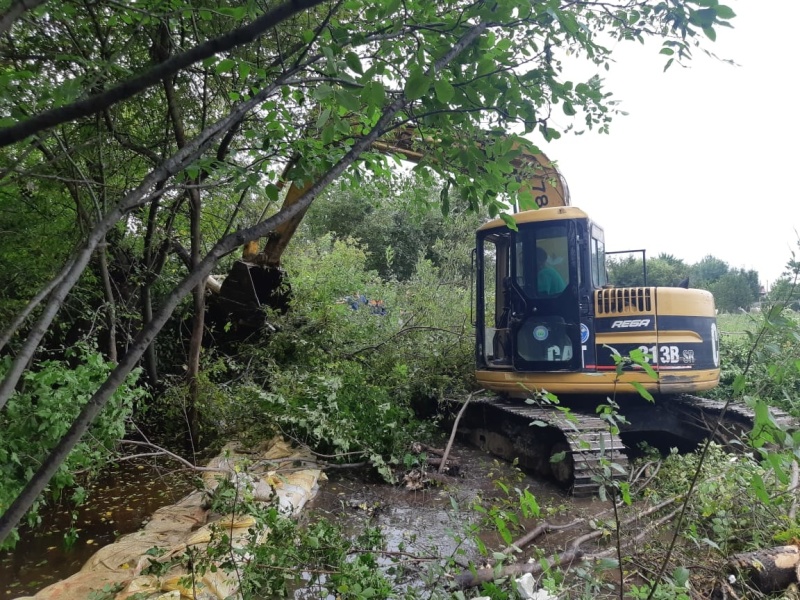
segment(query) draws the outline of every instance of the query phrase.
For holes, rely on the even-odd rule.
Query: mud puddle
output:
[[[305,509],[304,518],[310,520],[323,518],[339,524],[353,540],[368,527],[380,528],[386,542],[384,566],[388,566],[400,556],[423,558],[410,573],[407,585],[420,585],[434,570],[423,565],[438,565],[450,558],[466,569],[470,561],[480,561],[480,556],[474,535],[469,532],[470,528],[478,528],[477,536],[490,551],[499,551],[507,546],[496,529],[487,523],[472,507],[479,497],[484,507],[499,506],[507,499],[510,512],[519,508],[515,501],[517,490],[527,490],[534,496],[542,511],[542,518],[521,522],[528,530],[545,517],[553,523],[569,522],[579,514],[600,510],[600,503],[590,499],[576,501],[554,483],[528,476],[511,465],[473,447],[457,442],[452,449],[460,464],[460,475],[452,477],[443,477],[441,483],[433,483],[424,489],[415,490],[383,483],[366,481],[356,473],[328,472],[328,480]],[[320,598],[319,588],[296,591],[295,599]],[[559,537],[552,536],[541,541],[540,547],[558,547]],[[516,529],[512,534],[515,540],[523,533]],[[502,491],[498,482],[508,488],[508,494]]]

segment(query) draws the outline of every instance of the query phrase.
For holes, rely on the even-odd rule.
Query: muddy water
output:
[[[438,557],[453,557],[457,563],[467,566],[469,560],[478,558],[477,547],[463,534],[468,527],[478,523],[479,514],[469,507],[478,496],[488,500],[504,497],[495,482],[500,481],[511,488],[528,489],[536,498],[542,509],[551,511],[551,522],[572,521],[577,511],[592,510],[593,500],[575,501],[552,483],[524,475],[507,463],[498,462],[494,457],[472,447],[457,443],[453,450],[461,465],[460,476],[445,478],[444,483],[432,485],[422,490],[412,490],[402,486],[393,486],[378,482],[367,482],[355,473],[328,472],[329,481],[322,486],[317,496],[306,508],[305,519],[325,518],[340,524],[350,536],[355,537],[367,527],[378,527],[384,535],[389,553],[430,557],[431,563],[438,562]],[[488,548],[498,550],[506,546],[495,529],[483,527],[479,535]],[[296,599],[320,599],[319,589],[296,591]],[[424,574],[417,571],[410,575],[408,583],[412,585],[424,579]]]
[[[316,498],[307,505],[302,518],[310,520],[324,518],[339,524],[354,538],[368,527],[380,527],[386,540],[388,552],[430,557],[431,564],[450,556],[463,565],[478,555],[473,542],[463,541],[466,528],[478,522],[478,514],[469,507],[478,496],[487,499],[485,506],[503,496],[495,482],[501,481],[510,488],[529,489],[551,522],[568,522],[580,512],[593,510],[593,500],[573,500],[552,483],[524,475],[510,465],[472,447],[456,442],[452,451],[460,464],[460,475],[417,490],[370,480],[368,474],[345,471],[327,471],[329,481],[322,484]],[[114,541],[119,535],[137,530],[156,509],[179,500],[193,488],[187,477],[161,471],[148,466],[127,463],[107,473],[92,486],[90,502],[79,511],[74,525],[78,531],[78,539],[70,550],[64,548],[64,534],[72,527],[69,513],[63,510],[49,514],[43,527],[34,532],[22,531],[23,538],[13,553],[0,553],[0,600],[6,600],[32,594],[44,587],[77,571],[100,547]],[[506,546],[493,528],[483,528],[479,536],[489,549],[498,550]],[[296,598],[320,600],[317,590],[297,591]],[[409,573],[409,586],[424,579],[418,569]]]
[[[70,507],[60,506],[45,514],[42,526],[33,531],[21,529],[21,539],[13,552],[0,552],[0,600],[33,594],[50,584],[77,572],[90,557],[103,546],[112,542],[120,535],[138,530],[144,521],[158,508],[176,502],[194,488],[188,477],[149,465],[126,462],[108,470],[88,487],[88,502],[77,510],[77,518],[72,523]],[[65,535],[74,526],[78,536],[71,548],[65,546]]]

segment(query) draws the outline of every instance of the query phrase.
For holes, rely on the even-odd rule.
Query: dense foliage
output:
[[[389,466],[398,464],[419,427],[414,418],[414,406],[432,405],[445,394],[459,394],[470,386],[473,338],[469,317],[468,280],[454,278],[452,274],[420,257],[412,275],[402,282],[383,280],[366,268],[367,254],[358,243],[325,236],[300,242],[286,260],[293,288],[292,310],[285,315],[273,315],[268,326],[275,330],[263,338],[238,346],[236,355],[225,357],[225,368],[218,374],[218,389],[231,398],[208,415],[217,435],[262,436],[279,430],[327,455],[346,462],[370,460],[389,481],[395,479]],[[218,423],[226,424],[220,432]]]
[[[112,367],[97,353],[78,348],[68,354],[64,361],[49,360],[41,362],[36,370],[27,373],[19,393],[14,396],[0,415],[0,426],[4,432],[0,440],[0,511],[5,511],[32,475],[31,463],[38,463],[46,459],[52,448],[68,430],[71,422]],[[138,371],[120,388],[91,428],[91,434],[75,447],[48,486],[47,494],[40,501],[62,506],[61,511],[83,501],[86,492],[81,484],[107,464],[109,450],[126,434],[126,423],[145,394],[145,389],[136,386]],[[36,506],[28,515],[28,525],[34,525],[41,519]],[[8,366],[8,360],[0,364],[0,375]]]

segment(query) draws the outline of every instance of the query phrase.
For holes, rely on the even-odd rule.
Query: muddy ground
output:
[[[478,449],[456,441],[452,451],[459,464],[458,475],[437,477],[422,489],[412,489],[405,484],[391,485],[365,477],[364,473],[349,471],[328,471],[329,481],[323,484],[317,496],[306,508],[304,519],[324,518],[342,525],[353,538],[369,526],[380,528],[386,540],[386,565],[401,556],[412,566],[407,585],[419,585],[445,561],[451,559],[466,569],[470,562],[480,566],[484,560],[472,535],[468,531],[472,526],[480,529],[479,538],[489,551],[500,551],[507,546],[497,529],[472,507],[478,500],[485,507],[507,507],[509,512],[519,516],[518,491],[529,490],[542,510],[539,518],[520,519],[519,527],[509,524],[514,540],[545,520],[554,525],[570,523],[578,517],[588,518],[608,508],[609,504],[598,499],[573,499],[553,482],[534,478]],[[564,551],[571,538],[567,533],[544,534],[525,555],[550,556]],[[312,590],[305,594],[299,592],[297,598],[319,598],[318,591]]]
[[[323,482],[316,497],[305,507],[302,520],[327,519],[339,524],[354,538],[368,527],[379,527],[387,543],[381,562],[389,568],[401,561],[404,565],[404,586],[452,586],[452,581],[429,582],[432,573],[441,578],[441,565],[449,560],[465,569],[471,563],[480,567],[486,560],[477,547],[483,543],[490,554],[508,547],[495,525],[473,507],[478,501],[487,511],[504,509],[511,537],[515,540],[545,523],[555,527],[581,522],[571,529],[545,532],[514,557],[517,565],[574,551],[577,538],[592,536],[579,543],[582,554],[613,558],[613,515],[610,502],[597,499],[575,499],[553,482],[528,476],[514,466],[457,440],[450,455],[459,463],[458,474],[434,477],[425,485],[391,485],[376,479],[370,470],[327,470],[328,481]],[[0,556],[0,600],[32,592],[57,578],[65,578],[78,569],[86,558],[76,551],[92,553],[109,536],[118,535],[124,525],[147,516],[138,513],[145,507],[144,496],[164,505],[163,478],[159,484],[139,485],[135,492],[121,490],[113,484],[102,485],[108,497],[99,505],[93,503],[93,510],[80,514],[76,523],[82,530],[74,551],[63,552],[63,524],[50,528],[48,534],[62,537],[41,539],[41,532],[19,547],[16,553]],[[649,514],[649,521],[631,513],[647,509],[641,505],[620,515],[627,544],[624,556],[634,556],[638,549],[667,535],[661,530],[646,531],[652,521],[676,509],[672,504]],[[533,496],[539,508],[539,517],[521,518],[519,494],[525,492]],[[636,571],[652,576],[633,561],[626,566],[626,584],[636,580]],[[296,599],[324,598],[319,588],[297,592]],[[618,578],[611,568],[604,576],[610,585]],[[136,478],[127,472],[122,479],[131,484]],[[597,581],[597,570],[586,580]],[[520,517],[518,526],[508,515]],[[480,531],[477,535],[468,531],[471,527]],[[460,569],[451,565],[450,573]],[[592,592],[589,597],[602,597]]]

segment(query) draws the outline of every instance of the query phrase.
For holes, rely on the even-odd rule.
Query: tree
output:
[[[461,248],[463,263],[469,268],[469,249],[463,247],[466,241],[471,246],[475,231],[480,223],[478,216],[473,213],[466,214],[465,207],[453,207],[447,217],[439,210],[432,210],[430,205],[439,202],[441,186],[422,185],[413,174],[399,179],[391,186],[379,181],[366,182],[361,186],[333,186],[315,202],[304,221],[307,236],[317,238],[331,232],[339,239],[353,238],[363,243],[368,251],[367,268],[376,271],[382,278],[407,280],[413,272],[421,255],[440,267],[444,259],[437,251],[436,242],[441,239],[447,246]]]
[[[0,78],[7,92],[0,100],[0,137],[0,187],[15,198],[26,181],[60,183],[62,198],[71,197],[81,229],[75,251],[47,287],[12,321],[1,341],[4,346],[32,311],[39,311],[0,387],[0,410],[5,405],[59,310],[98,252],[105,252],[111,232],[117,229],[143,245],[146,281],[155,282],[171,248],[186,241],[191,253],[188,274],[158,299],[159,309],[150,316],[143,311],[140,330],[126,345],[127,350],[19,497],[0,519],[0,540],[5,538],[117,388],[142,357],[183,297],[199,287],[218,262],[245,242],[268,235],[276,226],[304,211],[329,183],[343,176],[358,179],[357,164],[379,175],[391,170],[387,159],[369,150],[376,140],[412,128],[416,138],[437,140],[426,147],[420,173],[442,178],[471,207],[496,215],[504,211],[504,200],[521,191],[510,164],[522,147],[535,150],[525,135],[537,132],[545,141],[560,136],[550,117],[555,109],[573,117],[580,111],[587,127],[607,131],[614,109],[598,77],[575,83],[563,71],[561,57],[571,53],[608,68],[610,38],[638,41],[650,36],[661,38],[670,62],[689,58],[694,47],[734,16],[729,7],[702,2],[621,2],[611,11],[607,2],[485,2],[457,3],[293,0],[262,10],[259,2],[242,3],[217,0],[187,3],[143,0],[134,11],[121,4],[97,5],[74,1],[55,3],[17,2],[0,19],[2,68]],[[281,172],[288,163],[290,179],[313,183],[297,204],[278,212],[254,210],[251,204],[277,200]],[[197,225],[212,206],[221,213],[203,224],[216,241],[202,241]],[[525,191],[519,203],[530,206],[533,196]],[[201,209],[197,194],[208,195]],[[85,153],[73,160],[76,147]]]
[[[759,298],[758,289],[758,277],[756,271],[731,270],[720,277],[707,288],[713,293],[717,308],[723,312],[732,312],[742,309],[747,310]],[[755,276],[755,290],[753,284],[753,276]]]
[[[717,281],[728,272],[729,266],[726,262],[711,255],[707,255],[692,267],[692,271],[691,276],[694,283],[699,287],[706,288]]]
[[[800,310],[800,288],[796,277],[784,276],[773,284],[768,294],[767,298],[770,303],[780,303],[796,311]]]
[[[648,259],[646,263],[647,269],[647,286],[676,286],[688,275],[689,268],[684,261],[663,253],[655,258]],[[622,287],[635,287],[644,285],[644,270],[642,261],[634,256],[627,256],[623,258],[609,261],[609,271],[610,281],[615,285]]]

